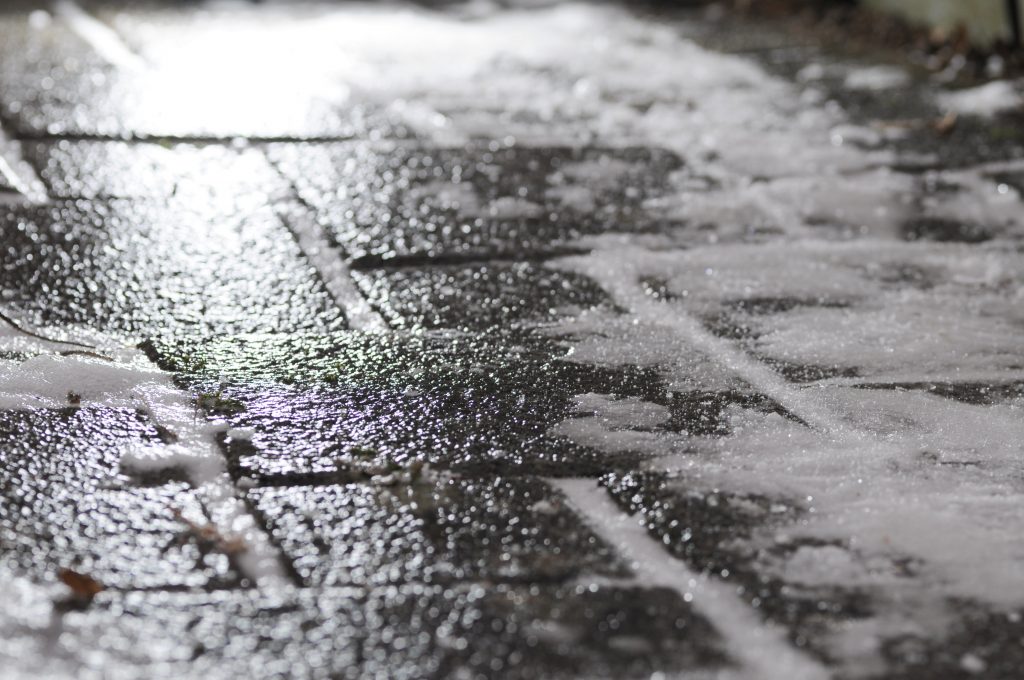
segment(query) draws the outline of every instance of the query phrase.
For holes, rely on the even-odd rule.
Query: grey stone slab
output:
[[[644,211],[643,202],[664,191],[669,174],[682,169],[682,161],[671,152],[647,148],[511,147],[479,145],[458,149],[434,149],[396,143],[355,143],[317,146],[273,145],[267,153],[294,183],[301,197],[317,211],[319,220],[356,265],[407,260],[508,256],[517,258],[569,249],[581,236],[613,232],[647,232],[678,227]]]
[[[712,674],[729,665],[715,630],[673,591],[657,588],[580,585],[559,587],[533,586],[489,588],[470,586],[423,591],[413,587],[375,592],[366,609],[368,637],[364,647],[364,673],[371,678],[650,678],[657,673],[685,675],[702,671]]]
[[[197,677],[224,679],[246,677],[257,679],[284,678],[360,678],[359,650],[364,631],[363,592],[341,589],[328,592],[308,591],[266,595],[254,590],[191,592],[100,593],[86,610],[67,613],[52,622],[39,622],[37,634],[11,638],[9,644],[19,652],[15,658],[26,676],[49,677],[100,678],[106,680]]]
[[[1024,381],[1018,380],[1001,381],[996,380],[989,382],[951,382],[935,381],[913,382],[860,383],[853,386],[859,389],[925,392],[970,405],[984,405],[1011,404],[1018,400],[1024,399]]]
[[[123,107],[116,92],[117,85],[123,77],[112,66],[72,60],[58,66],[29,66],[1,75],[0,82],[3,88],[3,95],[0,99],[0,116],[13,136],[25,138],[64,135],[95,135],[121,138],[130,135],[124,121]]]
[[[6,197],[14,196],[17,197],[21,193],[20,188],[16,182],[14,177],[10,175],[8,170],[9,166],[6,162],[2,155],[0,155],[0,200]]]
[[[765,619],[782,627],[796,645],[823,659],[829,659],[826,631],[838,629],[874,614],[876,604],[870,593],[851,588],[787,584],[761,567],[766,555],[763,545],[750,539],[793,522],[805,510],[788,498],[775,498],[762,494],[721,491],[690,482],[684,475],[636,472],[602,478],[603,482],[615,501],[626,511],[643,517],[653,538],[694,569],[734,585],[737,593]],[[828,545],[803,541],[780,541],[770,549],[780,555],[791,554],[802,547]]]
[[[37,169],[51,196],[63,199],[80,199],[136,198],[159,200],[176,199],[194,207],[226,210],[260,207],[287,197],[290,188],[260,152],[254,149],[237,149],[222,145],[166,144],[62,140],[25,144],[24,155]]]
[[[285,96],[265,83],[225,82],[225,74],[205,70],[196,64],[188,71],[173,63],[162,68],[139,58],[140,67],[133,69],[111,64],[102,58],[76,34],[62,27],[56,36],[41,42],[34,38],[13,41],[30,45],[25,53],[6,46],[0,51],[7,63],[0,67],[0,117],[14,135],[25,138],[51,138],[55,136],[119,139],[132,138],[231,140],[238,137],[294,140],[366,137],[403,138],[413,136],[401,119],[379,104],[350,100],[341,103],[310,94]],[[16,24],[7,34],[31,33],[27,14],[8,22]],[[184,52],[182,61],[195,58]]]
[[[351,97],[344,101],[324,96],[308,87],[300,91],[289,87],[294,79],[285,72],[258,81],[225,71],[224,53],[213,53],[205,60],[196,57],[199,46],[186,31],[178,31],[177,57],[156,60],[132,43],[131,22],[87,17],[85,23],[96,22],[104,36],[98,42],[108,44],[105,55],[71,26],[75,22],[52,12],[53,6],[24,4],[0,14],[0,118],[15,135],[27,138],[62,136],[121,138],[200,138],[229,140],[236,137],[300,139],[313,138],[343,139],[358,136],[406,137],[410,134],[400,118],[388,112],[385,106]],[[139,7],[118,8],[123,15],[139,14]],[[242,46],[236,43],[235,50],[263,48],[262,44]],[[315,70],[318,65],[306,63],[306,70]],[[280,93],[283,88],[291,89],[286,97]]]
[[[220,587],[239,581],[224,554],[205,554],[189,536],[187,526],[174,512],[198,524],[205,524],[203,509],[192,489],[178,481],[140,489],[119,473],[120,452],[133,445],[159,442],[157,430],[132,410],[85,407],[61,410],[0,411],[0,560],[16,573],[42,581],[53,581],[61,569],[71,569],[89,576],[110,589]]]
[[[87,70],[96,73],[102,73],[110,68],[99,54],[66,23],[55,19],[49,11],[53,7],[47,3],[12,0],[0,8],[0,80],[7,88],[27,73],[50,74],[51,81],[57,81],[64,74],[77,74]],[[17,98],[8,97],[9,91],[5,90],[5,95],[0,101]]]
[[[547,268],[540,262],[491,262],[489,263],[411,268],[359,270],[352,274],[361,291],[393,327],[401,329],[431,329],[452,328],[470,331],[480,331],[492,328],[524,328],[561,320],[598,306],[613,306],[606,294],[595,284],[584,277]]]
[[[424,463],[465,473],[587,475],[636,460],[633,454],[610,455],[589,450],[548,431],[574,412],[573,396],[588,392],[639,396],[648,400],[665,400],[664,388],[652,369],[591,367],[560,360],[566,351],[547,341],[505,335],[388,334],[348,332],[325,336],[241,337],[198,342],[161,341],[145,346],[162,367],[177,374],[182,387],[207,396],[203,403],[212,415],[227,418],[233,427],[251,430],[249,434],[224,439],[233,473],[269,483],[356,480],[371,466],[407,466]]]
[[[473,584],[456,587],[405,586],[364,590],[340,588],[299,590],[289,594],[264,595],[254,592],[101,594],[87,611],[67,614],[59,623],[60,641],[49,648],[25,639],[26,650],[47,653],[22,655],[22,663],[42,673],[60,669],[75,677],[132,678],[204,677],[413,679],[430,678],[649,678],[654,673],[714,673],[728,666],[718,634],[673,591],[635,587],[486,586]]]
[[[281,140],[333,140],[368,137],[405,138],[414,136],[401,119],[372,103],[349,102],[341,104],[311,98],[307,100],[282,99],[279,93],[268,88],[251,87],[243,91],[220,91],[213,82],[203,82],[204,74],[198,71],[190,76],[153,70],[130,72],[103,65],[73,61],[55,67],[31,66],[0,73],[4,96],[0,98],[0,117],[14,135],[28,139],[47,139],[55,137],[122,139],[176,139],[210,141],[228,141],[238,138]],[[206,89],[206,96],[196,96],[196,86]]]
[[[169,333],[273,332],[295,330],[329,330],[345,326],[342,313],[336,308],[310,265],[302,257],[290,234],[269,208],[248,212],[199,210],[186,202],[146,202],[117,200],[108,202],[64,201],[38,207],[10,207],[0,214],[0,238],[5,246],[0,255],[0,280],[4,303],[20,310],[34,324],[79,323],[98,330],[145,336]]]
[[[538,481],[527,479],[437,479],[432,474],[417,480],[396,480],[391,485],[363,484],[263,488],[249,491],[248,498],[304,582],[315,585],[385,585],[409,582],[444,583],[470,580],[497,582],[558,582],[589,575],[624,577],[630,572],[612,551],[583,524],[554,490]]]

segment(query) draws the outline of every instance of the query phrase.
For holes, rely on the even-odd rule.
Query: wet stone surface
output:
[[[137,21],[119,20],[116,6],[108,18],[118,25],[118,33],[109,34],[110,26],[100,22],[99,36],[89,14],[83,22],[77,10],[49,13],[53,8],[25,2],[22,7],[5,7],[0,19],[0,82],[6,95],[0,101],[0,117],[12,132],[26,139],[62,137],[230,140],[239,137],[279,139],[343,139],[376,133],[398,138],[411,134],[404,122],[379,103],[346,96],[315,81],[299,83],[294,77],[302,62],[262,64],[262,75],[245,78],[220,41],[196,40],[197,27],[159,21],[160,8],[135,7]],[[247,51],[254,62],[268,26],[255,30],[229,14],[220,28],[236,30],[237,53]],[[138,34],[149,44],[157,34],[167,41],[158,55],[133,45]],[[98,12],[115,3],[99,3]],[[291,96],[280,97],[282,88]]]
[[[676,226],[644,210],[643,203],[663,191],[669,174],[682,170],[682,161],[672,153],[655,149],[545,148],[486,146],[461,149],[429,148],[405,144],[341,144],[310,148],[292,145],[274,146],[267,152],[283,173],[293,181],[300,196],[317,211],[319,220],[352,261],[360,265],[400,261],[427,263],[432,260],[507,257],[520,260],[533,254],[556,254],[574,248],[573,242],[584,235],[612,232],[641,232],[665,230]]]
[[[903,391],[922,391],[968,404],[979,405],[1011,404],[1024,397],[1024,380],[1005,383],[992,383],[964,382],[958,383],[944,382],[892,383],[863,383],[855,386],[860,389],[869,389]]]
[[[251,490],[247,496],[305,583],[312,585],[386,585],[410,582],[443,583],[472,580],[533,583],[558,582],[590,575],[625,577],[630,573],[610,549],[594,536],[556,493],[538,481],[519,479],[440,479],[429,471],[418,479],[406,480],[399,470],[391,480],[349,485],[277,487]]]
[[[875,606],[870,592],[834,586],[796,585],[780,580],[766,565],[807,548],[813,549],[829,545],[805,541],[778,541],[771,538],[772,530],[786,525],[806,511],[800,501],[788,498],[772,498],[752,493],[736,494],[694,484],[684,477],[655,473],[631,473],[604,477],[602,481],[616,502],[629,511],[642,517],[650,532],[671,551],[701,573],[714,575],[733,585],[739,595],[768,620],[782,626],[793,643],[826,660],[831,660],[831,651],[827,645],[828,633],[872,614]],[[752,541],[752,537],[769,535],[768,541]]]
[[[636,459],[627,452],[618,458],[587,449],[548,431],[573,412],[572,396],[590,391],[664,399],[658,380],[648,371],[605,369],[562,361],[563,348],[525,336],[376,334],[351,332],[329,336],[241,337],[202,342],[148,344],[145,351],[190,391],[212,396],[206,405],[209,415],[226,417],[239,436],[222,439],[233,474],[266,483],[347,481],[427,463],[441,470],[470,474],[546,474],[564,476],[593,474]]]
[[[494,328],[526,328],[574,316],[583,310],[612,305],[605,294],[591,281],[583,277],[546,268],[543,262],[493,262],[440,267],[360,270],[354,273],[355,280],[366,297],[396,329],[457,329],[467,331],[483,331]]]
[[[62,201],[40,207],[4,207],[0,221],[4,249],[0,254],[0,278],[5,302],[39,325],[83,324],[98,330],[144,337],[172,332],[195,334],[337,329],[344,326],[343,313],[333,306],[311,266],[300,259],[287,231],[270,209],[244,213],[197,209],[189,202],[163,203],[113,200],[109,201]]]
[[[656,589],[606,587],[510,586],[487,587],[470,584],[451,588],[416,586],[372,589],[306,589],[289,596],[259,596],[255,592],[102,594],[87,612],[66,615],[60,643],[33,664],[36,669],[59,668],[62,659],[80,654],[84,645],[93,650],[87,668],[110,677],[178,677],[184,672],[222,679],[250,673],[260,677],[341,678],[469,678],[592,677],[647,678],[656,669],[684,670],[723,667],[727,663],[714,630],[674,592]],[[99,644],[103,634],[120,636],[128,644],[116,649]]]
[[[371,602],[366,617],[372,628],[385,634],[371,636],[366,649],[368,668],[387,677],[510,677],[648,677],[655,668],[682,671],[720,668],[728,665],[715,631],[673,591],[651,588],[531,586],[487,588],[471,587],[441,591],[429,598],[408,596],[415,590],[384,591],[387,596]],[[391,629],[397,632],[391,643],[385,642]]]
[[[132,447],[159,442],[157,430],[134,411],[72,406],[64,410],[0,411],[0,542],[3,546],[0,561],[45,582],[54,580],[62,568],[85,573],[108,589],[213,588],[237,585],[238,578],[225,555],[204,553],[190,535],[188,525],[174,513],[200,526],[207,523],[203,508],[188,483],[172,480],[146,488],[136,488],[119,470],[120,452]]]
[[[140,143],[62,140],[26,144],[24,150],[25,157],[36,169],[51,196],[61,199],[102,199],[119,198],[181,201],[190,207],[207,207],[241,211],[265,206],[270,202],[288,197],[289,185],[269,164],[258,149],[237,150],[220,144]]]

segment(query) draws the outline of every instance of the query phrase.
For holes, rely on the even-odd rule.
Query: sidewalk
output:
[[[1017,678],[1024,663],[1021,460],[1024,435],[1024,82],[949,83],[900,62],[696,9],[673,11],[600,4],[496,3],[61,3],[0,10],[0,311],[18,325],[0,324],[0,664],[12,678],[329,678]]]

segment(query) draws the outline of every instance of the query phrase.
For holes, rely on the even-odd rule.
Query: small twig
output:
[[[95,352],[84,350],[69,350],[67,351],[62,351],[57,353],[61,356],[85,356],[92,357],[112,362],[114,359],[105,355]]]
[[[188,531],[188,535],[192,537],[203,554],[214,550],[227,556],[232,563],[240,555],[249,549],[243,537],[237,536],[225,536],[213,523],[199,524],[187,518],[179,508],[172,508],[171,512],[175,519],[184,524]]]
[[[0,311],[0,320],[12,327],[18,332],[30,337],[53,343],[62,344],[81,347],[93,350],[97,349],[95,346],[77,342],[71,341],[53,339],[26,329],[13,319]]]

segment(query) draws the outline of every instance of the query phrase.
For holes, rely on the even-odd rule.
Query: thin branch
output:
[[[81,347],[92,350],[98,349],[95,346],[78,342],[54,339],[31,331],[24,328],[16,321],[2,312],[0,312],[0,320],[7,324],[21,334],[41,340],[54,343]]]

